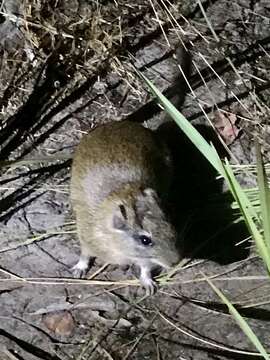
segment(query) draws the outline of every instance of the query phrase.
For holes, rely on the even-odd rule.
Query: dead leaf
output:
[[[51,313],[50,314],[43,316],[43,322],[46,327],[57,335],[64,336],[70,336],[73,332],[75,327],[75,323],[73,318],[70,312],[66,311],[61,312]]]
[[[232,144],[234,140],[238,137],[241,130],[235,125],[237,120],[237,116],[235,114],[231,113],[226,114],[219,112],[215,112],[215,117],[213,121],[215,127],[227,145],[228,145]]]

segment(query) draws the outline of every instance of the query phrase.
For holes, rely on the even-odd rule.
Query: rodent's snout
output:
[[[160,260],[159,262],[158,260],[159,265],[160,265],[165,268],[169,269],[169,268],[173,267],[178,264],[181,259],[181,257],[178,250],[175,248],[176,249],[172,249],[169,251],[164,251],[164,252]]]
[[[177,250],[176,248],[175,251],[173,255],[170,260],[170,264],[169,267],[172,267],[178,264],[181,259],[180,255]]]
[[[164,251],[164,258],[166,258],[168,265],[168,267],[172,267],[178,264],[182,258],[182,256],[180,252],[180,250],[177,245],[177,238],[176,235],[172,242],[168,242],[168,246],[167,251]]]

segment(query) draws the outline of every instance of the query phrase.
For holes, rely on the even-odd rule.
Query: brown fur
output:
[[[171,168],[170,155],[167,149],[154,132],[136,123],[125,121],[101,126],[83,137],[75,152],[72,169],[71,188],[71,200],[76,214],[78,234],[81,244],[82,256],[100,257],[105,262],[120,264],[135,264],[150,270],[154,263],[167,267],[176,263],[179,258],[175,247],[176,233],[167,219],[162,206],[163,200],[169,189],[171,178]],[[138,239],[143,234],[151,237],[153,241],[153,246],[143,246]]]

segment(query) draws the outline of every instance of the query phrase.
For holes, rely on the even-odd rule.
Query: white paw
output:
[[[141,283],[144,288],[145,288],[146,294],[147,296],[151,296],[155,294],[156,292],[158,287],[156,282],[153,279],[149,278],[140,278]]]
[[[74,266],[73,266],[71,270],[72,270],[74,277],[79,278],[83,277],[86,273],[88,269],[88,262],[81,259],[79,259],[78,263]]]

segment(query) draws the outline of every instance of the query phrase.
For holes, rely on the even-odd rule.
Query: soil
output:
[[[270,329],[269,279],[242,222],[235,223],[238,214],[230,208],[230,199],[223,184],[207,163],[174,125],[165,123],[168,119],[153,99],[134,70],[135,65],[170,98],[207,139],[217,144],[217,134],[211,124],[216,124],[218,111],[235,116],[238,135],[230,139],[227,156],[241,164],[255,163],[254,139],[260,141],[265,158],[269,160],[270,52],[270,5],[268,0],[216,0],[200,2],[138,0],[132,3],[122,0],[93,2],[84,0],[19,2],[2,0],[0,23],[1,80],[0,85],[1,102],[0,155],[1,162],[0,199],[0,346],[1,360],[140,359],[177,359],[181,360],[232,359],[253,359],[256,351],[206,281],[205,276],[209,277],[235,305],[248,322],[266,348],[270,349],[269,333]],[[173,219],[184,240],[182,265],[167,282],[161,276],[158,294],[146,299],[132,271],[110,265],[103,267],[102,259],[98,259],[88,275],[89,280],[74,280],[71,269],[80,255],[75,224],[69,200],[70,166],[73,152],[83,134],[104,123],[124,119],[141,122],[146,126],[161,132],[171,147],[176,165],[175,182],[171,197]],[[256,178],[251,173],[241,172],[238,179],[247,187],[256,186]],[[180,49],[180,39],[186,44],[187,52],[174,57],[174,49]],[[179,74],[177,63],[181,65],[186,76]],[[219,145],[220,152],[224,155],[224,148]],[[228,140],[223,132],[223,141]]]

